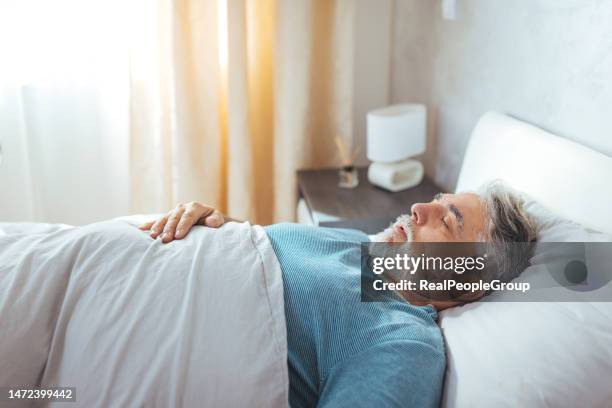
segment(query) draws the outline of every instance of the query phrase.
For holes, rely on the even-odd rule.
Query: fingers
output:
[[[163,243],[167,243],[172,241],[175,237],[176,229],[180,219],[185,211],[184,205],[179,205],[171,212],[167,222],[163,230],[161,237]]]
[[[150,230],[153,225],[154,225],[155,221],[148,221],[150,222],[146,222],[140,225],[138,228],[144,231],[146,231]]]
[[[150,236],[155,239],[156,238],[160,235],[168,220],[168,215],[165,215],[158,220],[153,223],[153,225],[150,230]]]
[[[217,228],[223,225],[226,220],[223,214],[219,211],[211,207],[195,202],[191,202],[186,204],[180,204],[173,210],[156,221],[146,222],[139,226],[140,229],[145,231],[150,230],[150,235],[153,239],[160,237],[163,243],[167,243],[177,239],[183,239],[194,225],[203,225],[213,228]]]
[[[224,224],[224,217],[222,213],[217,210],[214,210],[211,214],[204,219],[204,225],[205,225],[212,228],[217,228]]]
[[[182,217],[178,225],[176,232],[176,238],[181,239],[187,235],[190,230],[197,222],[203,215],[204,217],[206,213],[211,210],[203,206],[198,206],[192,203],[187,205],[187,208]]]

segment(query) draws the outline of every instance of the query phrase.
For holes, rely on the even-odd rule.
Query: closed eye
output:
[[[448,231],[449,229],[450,231],[450,228],[448,224],[447,223],[443,217],[441,220],[444,225]]]

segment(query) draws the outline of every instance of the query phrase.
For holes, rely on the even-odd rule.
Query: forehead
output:
[[[453,194],[441,194],[436,197],[441,201],[454,204],[464,210],[469,211],[484,211],[484,204],[479,195],[474,193],[455,193]]]

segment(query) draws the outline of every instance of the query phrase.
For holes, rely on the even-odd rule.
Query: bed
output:
[[[237,224],[230,230],[243,243],[234,250],[262,289],[256,295],[242,310],[249,312],[257,305],[260,321],[241,317],[241,330],[250,322],[252,349],[244,349],[236,342],[234,350],[246,359],[258,355],[260,363],[244,370],[245,365],[227,363],[219,351],[209,353],[210,348],[229,349],[222,332],[198,349],[181,341],[202,334],[185,331],[191,305],[189,296],[177,304],[176,312],[186,317],[164,323],[177,325],[177,335],[169,339],[160,336],[160,345],[176,342],[185,353],[162,353],[156,363],[143,367],[136,364],[137,356],[126,352],[132,345],[125,343],[110,366],[107,352],[96,345],[103,340],[95,329],[71,333],[73,321],[65,318],[66,327],[43,325],[38,337],[28,336],[37,344],[20,343],[29,337],[0,336],[0,345],[29,351],[27,358],[15,352],[12,361],[2,361],[0,384],[5,384],[17,371],[3,370],[10,366],[22,374],[20,385],[32,384],[44,377],[61,384],[78,385],[80,406],[104,406],[105,402],[139,401],[143,405],[154,403],[168,406],[195,401],[213,407],[223,395],[236,396],[233,406],[241,406],[245,399],[270,406],[285,406],[287,385],[286,354],[282,337],[284,320],[279,289],[280,273],[268,246],[264,245],[259,232]],[[609,407],[612,401],[612,302],[555,303],[479,302],[441,312],[439,322],[446,342],[447,366],[442,403],[443,407],[511,407],[570,406]],[[547,211],[574,228],[564,238],[609,241],[612,233],[612,193],[608,187],[608,178],[612,173],[611,158],[500,113],[490,112],[481,118],[472,134],[458,182],[457,191],[474,190],[487,180],[498,179],[527,194]],[[118,319],[129,319],[125,326],[135,329],[146,324],[148,329],[140,333],[152,347],[156,344],[150,337],[160,323],[159,318],[147,319],[141,303],[125,297],[122,307],[132,310],[102,322],[112,328]],[[226,383],[232,390],[241,384],[239,393],[216,394],[201,386],[199,391],[211,398],[206,404],[200,392],[181,394],[171,390],[199,388],[186,386],[186,379],[210,378],[211,371],[222,370],[232,381]],[[75,351],[68,362],[45,364],[51,339],[59,334],[72,341]],[[70,234],[68,226],[0,224],[0,235],[24,232],[35,235],[49,233]],[[105,309],[104,298],[98,291],[91,295],[89,303],[78,305],[82,325],[91,320],[87,311]],[[83,370],[82,357],[88,350],[89,359],[104,369],[93,374],[100,381],[93,383],[76,375],[76,369]],[[186,239],[188,245],[214,245],[218,231],[202,228]],[[117,393],[112,386],[118,375],[138,382],[141,392],[137,395]],[[81,288],[79,281],[88,275],[57,281],[57,285],[69,284],[64,301]],[[109,286],[118,279],[108,266],[96,275]],[[30,316],[33,307],[47,308],[42,304],[23,304],[23,316]],[[207,290],[199,278],[189,281],[191,290]],[[204,261],[227,270],[222,256]],[[211,370],[204,370],[199,362],[211,358],[217,359]],[[166,365],[177,373],[171,383],[165,380]],[[112,248],[116,255],[112,262],[121,262],[121,248]],[[17,319],[13,331],[27,326]],[[222,390],[224,383],[213,383],[211,389]],[[167,288],[167,284],[159,274],[159,287]],[[183,379],[186,367],[196,370]],[[114,222],[137,222],[133,217]],[[186,265],[184,269],[189,276],[193,266]],[[177,297],[186,289],[176,287]],[[277,341],[269,342],[270,334],[275,334]],[[149,256],[147,262],[163,262]],[[194,365],[178,365],[177,358],[181,361]],[[108,374],[108,379],[100,378],[100,372]],[[117,224],[108,224],[107,229],[117,228]],[[165,288],[164,296],[174,296]],[[103,333],[113,341],[113,333]],[[167,311],[168,306],[153,305]],[[592,235],[592,229],[604,233]],[[264,377],[264,382],[252,380]],[[227,293],[240,294],[233,289]]]
[[[598,302],[537,302],[531,303],[479,302],[441,312],[439,323],[446,341],[448,359],[443,400],[443,407],[608,407],[612,406],[612,303]],[[609,241],[612,233],[612,190],[609,185],[612,174],[612,158],[503,114],[490,112],[481,117],[471,136],[457,184],[457,191],[475,190],[486,181],[499,178],[512,187],[527,194],[547,212],[551,228],[558,228],[558,223],[566,223],[570,230],[553,236],[551,240],[574,241],[588,240]]]

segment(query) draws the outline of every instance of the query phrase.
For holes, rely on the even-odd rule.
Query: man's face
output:
[[[421,242],[475,242],[483,240],[485,229],[485,209],[484,204],[478,195],[473,193],[460,193],[458,194],[438,194],[430,203],[419,203],[412,205],[410,215],[400,216],[396,222],[377,236],[377,240],[387,242],[404,242],[408,241]]]
[[[406,214],[398,217],[397,221],[384,231],[378,234],[375,241],[390,242],[480,242],[484,240],[486,213],[484,203],[477,194],[469,193],[461,193],[459,194],[438,194],[430,203],[419,203],[412,205],[410,215]],[[399,294],[414,305],[431,305],[440,310],[456,306],[463,302],[452,300],[434,300],[427,297],[420,297],[408,290]],[[485,293],[475,293],[476,298],[480,297]]]

